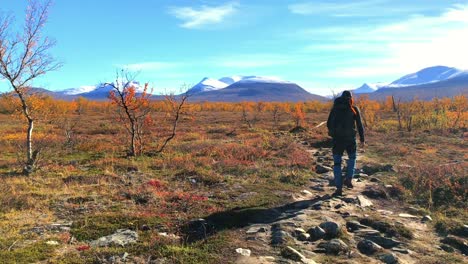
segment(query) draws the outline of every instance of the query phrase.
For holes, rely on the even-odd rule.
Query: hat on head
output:
[[[351,92],[346,90],[347,91],[343,91],[342,96],[343,97],[351,98],[352,96]]]

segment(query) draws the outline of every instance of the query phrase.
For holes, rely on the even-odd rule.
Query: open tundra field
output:
[[[468,201],[467,102],[465,97],[424,102],[416,101],[394,105],[389,102],[373,102],[364,97],[358,102],[365,120],[367,146],[359,150],[354,190],[345,189],[343,198],[330,197],[334,190],[330,142],[325,124],[331,104],[318,102],[296,103],[201,103],[184,105],[177,125],[175,136],[161,152],[156,151],[166,137],[172,133],[174,113],[161,102],[152,102],[147,120],[143,124],[141,155],[128,157],[129,134],[118,114],[116,106],[109,103],[83,100],[64,102],[41,98],[35,104],[36,121],[33,137],[34,148],[39,150],[35,171],[26,176],[22,172],[24,164],[27,121],[11,107],[7,99],[0,102],[0,263],[435,263],[468,263]]]

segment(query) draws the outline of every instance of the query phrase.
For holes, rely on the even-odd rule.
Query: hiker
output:
[[[356,145],[356,125],[359,133],[359,137],[362,148],[365,142],[364,131],[358,107],[353,105],[353,98],[350,91],[344,91],[341,96],[334,100],[334,104],[329,115],[327,123],[328,133],[333,138],[333,148],[332,150],[334,162],[333,172],[336,189],[334,196],[341,196],[343,183],[342,180],[342,171],[341,167],[343,154],[346,149],[348,156],[346,175],[344,185],[349,188],[353,188],[352,181],[355,167],[357,146]]]

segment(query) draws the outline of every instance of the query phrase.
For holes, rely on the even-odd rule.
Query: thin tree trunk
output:
[[[34,127],[34,122],[32,119],[28,118],[28,122],[27,139],[27,165],[33,166],[35,162],[32,145],[32,135]]]

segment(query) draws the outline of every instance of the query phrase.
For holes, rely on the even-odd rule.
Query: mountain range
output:
[[[431,67],[425,68],[417,72],[406,75],[390,83],[381,83],[369,84],[365,83],[360,87],[352,91],[356,94],[367,94],[370,99],[378,100],[382,100],[389,96],[393,96],[401,100],[406,101],[416,98],[423,100],[430,100],[436,97],[452,97],[461,94],[468,96],[468,71],[446,66],[435,66]]]
[[[295,83],[274,77],[233,75],[216,79],[206,77],[187,91],[190,96],[188,100],[193,102],[202,101],[231,102],[250,101],[264,101],[291,102],[315,100],[326,101],[330,98],[310,93]],[[352,92],[358,96],[367,94],[370,99],[381,100],[392,95],[400,100],[407,101],[416,98],[423,100],[430,100],[436,97],[451,97],[461,94],[468,95],[468,71],[444,66],[433,66],[404,76],[390,83],[365,83]],[[71,100],[80,97],[99,101],[108,100],[109,92],[113,89],[113,85],[107,83],[94,86],[84,86],[76,88],[71,88],[60,91],[51,91],[40,88],[35,88],[37,92],[44,93],[58,99]],[[138,82],[131,82],[138,92],[143,92],[143,86]],[[154,95],[152,99],[159,100],[165,97]]]

